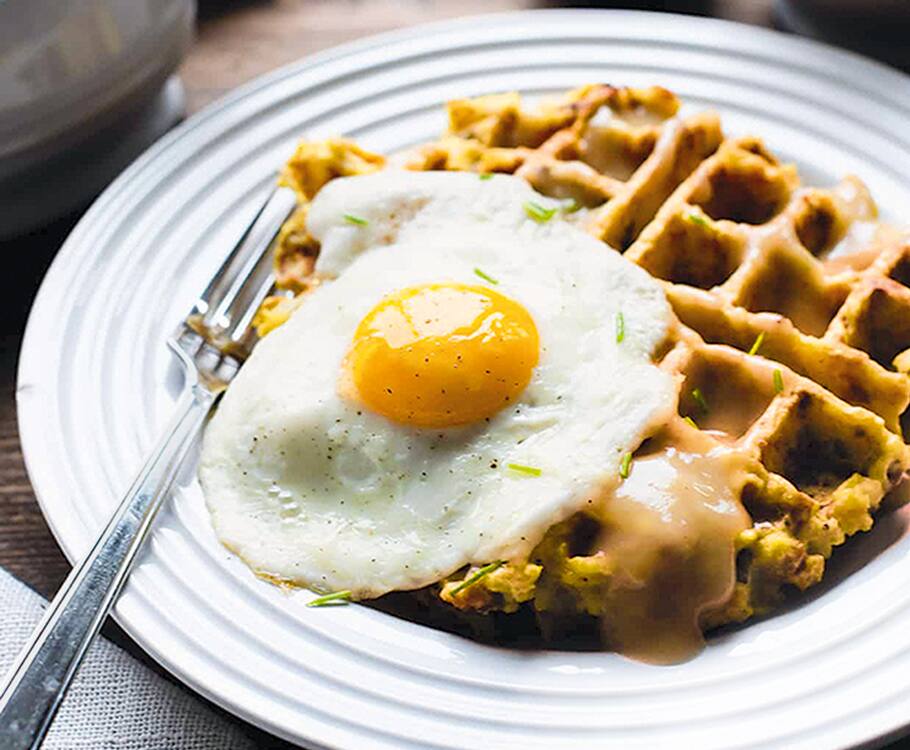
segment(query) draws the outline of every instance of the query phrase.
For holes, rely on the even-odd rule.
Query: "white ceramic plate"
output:
[[[475,18],[409,30],[336,49],[256,81],[185,123],[144,155],[107,190],[75,229],[52,266],[36,301],[23,347],[18,394],[23,445],[36,492],[56,536],[71,559],[84,553],[169,414],[181,384],[163,342],[251,214],[298,137],[343,133],[378,151],[390,151],[432,136],[444,126],[443,102],[449,98],[516,89],[536,96],[590,81],[669,86],[693,108],[717,107],[729,132],[761,134],[781,157],[799,162],[808,182],[826,184],[851,171],[867,180],[887,217],[905,216],[910,202],[910,81],[902,75],[858,57],[767,31],[717,21],[630,12],[557,11]],[[653,668],[606,653],[519,652],[487,647],[357,606],[308,611],[302,600],[259,581],[217,544],[190,469],[117,605],[116,618],[156,659],[200,692],[238,714],[284,737],[330,747],[550,748],[633,747],[846,747],[894,732],[910,719],[910,549],[902,513],[889,516],[852,551],[834,574],[844,580],[815,592],[791,611],[712,640],[704,654],[682,666]]]

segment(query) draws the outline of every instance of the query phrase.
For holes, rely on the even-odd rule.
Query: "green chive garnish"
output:
[[[351,214],[346,214],[342,214],[344,219],[348,223],[360,226],[366,226],[369,222],[365,219],[361,217]]]
[[[773,373],[773,380],[774,386],[776,393],[781,393],[784,389],[784,385],[783,380],[782,373],[780,369],[775,369]]]
[[[498,561],[481,567],[477,572],[454,588],[450,593],[453,596],[458,594],[462,591],[505,564],[505,561]]]
[[[620,477],[624,479],[628,477],[630,473],[632,458],[632,454],[628,452],[623,455],[621,461],[619,471]]]
[[[687,216],[687,219],[691,222],[697,225],[704,227],[708,227],[709,223],[704,217],[699,214],[694,212],[690,212]]]
[[[475,267],[473,270],[475,275],[487,282],[494,285],[498,285],[499,281],[491,277],[480,269]]]
[[[704,396],[699,388],[695,388],[690,392],[693,398],[704,413],[708,413],[709,409],[707,402]]]
[[[686,416],[682,419],[688,424],[692,427],[696,429],[699,429],[697,424],[692,417],[688,416]]]
[[[624,314],[620,311],[616,313],[615,319],[616,339],[616,343],[621,343],[624,339],[625,333]]]
[[[310,602],[305,606],[312,607],[331,606],[344,605],[350,603],[351,592],[348,590],[343,590],[318,597]]]
[[[494,174],[490,173],[481,173],[478,175],[478,179],[483,180],[488,180],[492,178]]]
[[[748,352],[749,355],[756,355],[758,352],[764,340],[765,332],[760,332],[749,351]]]
[[[524,210],[528,216],[539,223],[543,223],[549,221],[556,213],[558,209],[556,208],[546,208],[535,202],[531,201],[524,203]]]
[[[512,463],[507,464],[507,469],[532,476],[540,476],[543,471],[539,468],[520,464]]]

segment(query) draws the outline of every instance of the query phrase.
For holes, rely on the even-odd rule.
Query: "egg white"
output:
[[[205,434],[199,473],[217,536],[258,573],[321,591],[348,589],[359,599],[427,585],[468,564],[526,557],[549,527],[581,509],[603,485],[615,480],[623,454],[633,450],[671,416],[676,406],[677,383],[652,362],[652,355],[667,335],[672,315],[661,287],[647,273],[558,216],[540,224],[526,214],[527,201],[556,206],[517,178],[501,175],[482,181],[474,174],[389,172],[332,181],[318,194],[311,208],[307,225],[323,246],[316,270],[335,279],[315,290],[290,320],[259,343],[226,393]],[[386,294],[409,286],[440,282],[483,284],[475,268],[500,282],[495,289],[523,304],[536,322],[541,343],[540,361],[519,400],[487,421],[459,428],[419,429],[397,424],[337,394],[341,366],[359,322]],[[540,468],[539,477],[509,470],[509,463]],[[617,343],[616,316],[624,317],[624,339]],[[367,226],[349,224],[343,214],[365,218]]]

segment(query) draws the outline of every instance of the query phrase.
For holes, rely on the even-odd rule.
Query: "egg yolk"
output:
[[[455,283],[438,283],[402,289],[385,297],[361,320],[345,363],[342,392],[352,388],[357,399],[372,410],[398,423],[422,427],[447,427],[472,423],[490,417],[515,400],[528,384],[539,357],[539,338],[533,319],[521,304],[489,288]]]

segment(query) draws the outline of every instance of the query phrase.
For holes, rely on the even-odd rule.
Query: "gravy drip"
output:
[[[609,596],[611,600],[604,623],[604,637],[611,648],[631,658],[657,664],[677,663],[693,656],[705,646],[699,622],[702,613],[725,603],[732,595],[735,582],[735,538],[752,523],[738,497],[748,476],[749,458],[716,443],[712,438],[677,419],[633,461],[629,476],[603,498],[603,530],[595,548],[613,562]]]

